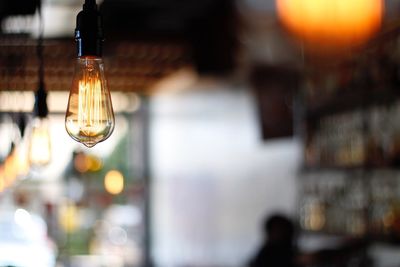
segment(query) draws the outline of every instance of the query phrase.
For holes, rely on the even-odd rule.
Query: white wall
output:
[[[293,215],[296,207],[296,174],[300,158],[300,146],[295,140],[289,139],[267,142],[261,140],[256,107],[253,98],[248,91],[216,84],[212,90],[197,90],[173,95],[155,96],[151,102],[151,165],[153,176],[152,218],[153,222],[153,256],[157,266],[242,266],[260,243],[260,224],[267,214],[277,211]]]

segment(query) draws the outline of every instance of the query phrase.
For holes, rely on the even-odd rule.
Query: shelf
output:
[[[306,103],[307,107],[306,112],[308,120],[315,120],[325,116],[337,114],[342,113],[349,111],[360,110],[376,105],[388,105],[392,104],[400,98],[400,90],[386,89],[388,90],[380,90],[368,91],[356,90],[352,91],[348,90],[343,90],[340,94],[313,104]]]
[[[337,165],[326,165],[310,166],[304,165],[299,169],[300,173],[321,172],[335,171],[362,172],[378,171],[391,170],[395,171],[400,170],[400,165],[391,164],[381,165],[370,165],[364,164],[366,165],[343,166]]]

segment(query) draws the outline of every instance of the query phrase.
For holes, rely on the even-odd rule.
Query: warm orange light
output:
[[[299,37],[309,45],[316,45],[324,47],[340,47],[360,44],[368,40],[380,27],[382,20],[384,9],[384,5],[383,0],[276,0],[278,15],[282,23],[295,35]]]

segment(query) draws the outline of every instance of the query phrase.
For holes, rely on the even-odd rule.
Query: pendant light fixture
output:
[[[82,11],[77,16],[75,35],[77,46],[77,57],[75,65],[75,72],[70,92],[65,120],[65,126],[68,133],[72,138],[88,147],[92,147],[98,143],[107,139],[113,132],[115,121],[110,94],[105,77],[102,57],[102,46],[103,38],[102,21],[95,0],[85,0]]]
[[[28,154],[29,162],[32,167],[38,167],[46,165],[50,162],[51,156],[51,145],[48,121],[48,108],[46,99],[47,95],[45,88],[44,77],[43,43],[43,32],[44,28],[40,0],[38,5],[39,23],[39,32],[37,48],[37,53],[39,64],[39,69],[38,73],[39,79],[39,86],[35,94],[35,100],[33,112],[33,119],[31,123],[31,128],[30,139],[28,149]]]

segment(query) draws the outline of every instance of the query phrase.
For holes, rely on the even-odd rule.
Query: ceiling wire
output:
[[[42,13],[42,5],[41,0],[39,0],[38,3],[38,10],[39,28],[37,44],[37,54],[39,65],[38,73],[39,81],[39,90],[43,89],[44,91],[44,68],[43,45],[43,41],[44,25]]]

